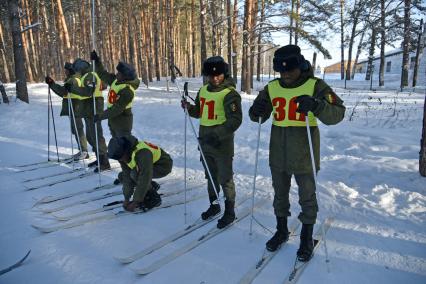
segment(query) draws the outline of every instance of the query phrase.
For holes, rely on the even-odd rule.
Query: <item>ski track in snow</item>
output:
[[[0,215],[0,269],[8,266],[31,248],[32,253],[22,266],[0,277],[1,283],[170,283],[172,278],[174,283],[236,283],[261,254],[271,233],[253,222],[253,235],[249,236],[250,218],[246,218],[228,230],[149,275],[141,278],[129,269],[145,266],[198,237],[215,225],[215,221],[129,265],[122,265],[112,258],[116,255],[125,255],[144,248],[184,227],[184,206],[156,210],[143,214],[90,223],[82,226],[46,234],[38,233],[30,224],[58,224],[52,214],[45,214],[32,207],[36,201],[46,196],[56,196],[98,186],[98,175],[30,191],[23,188],[61,179],[65,176],[24,183],[25,179],[72,170],[73,165],[56,166],[19,174],[17,165],[47,160],[47,89],[45,84],[30,84],[30,104],[15,102],[0,105]],[[320,247],[317,254],[297,283],[426,283],[426,180],[418,175],[418,157],[424,94],[378,90],[374,92],[364,90],[335,88],[347,107],[345,119],[342,123],[330,127],[320,124],[321,138],[321,168],[318,177],[319,222],[328,216],[334,216],[335,220],[327,236],[330,273],[326,270],[324,247]],[[134,135],[164,148],[174,158],[174,168],[170,177],[178,182],[166,184],[160,190],[172,190],[183,186],[183,135],[184,117],[180,105],[180,98],[175,85],[170,84],[170,92],[166,92],[166,82],[152,82],[148,90],[144,85],[138,89],[134,105]],[[236,133],[234,167],[237,196],[251,195],[255,155],[257,124],[249,121],[247,112],[255,96],[243,94],[243,124]],[[269,201],[255,213],[257,220],[270,230],[274,231],[275,221],[272,206],[273,193],[268,162],[269,135],[271,120],[262,125],[260,143],[257,185],[257,199],[265,198]],[[253,283],[281,283],[292,267],[299,241],[297,236],[292,236],[288,244],[265,268]],[[61,99],[52,93],[59,154],[63,157],[71,154],[69,123],[66,117],[59,117]],[[188,123],[188,175],[193,183],[205,183],[196,142]],[[187,223],[195,221],[208,205],[205,186],[189,192],[188,196],[204,193],[206,197],[187,204]],[[120,195],[67,208],[53,214],[61,216],[99,207],[109,202],[122,199]],[[84,194],[39,206],[43,208],[53,208],[86,198],[99,196],[119,188]],[[292,218],[296,218],[299,211],[297,188],[293,179],[291,192]],[[190,95],[194,97],[202,82],[199,78],[189,80]],[[118,169],[102,175],[102,184],[112,183]],[[52,133],[50,158],[56,158],[56,151]],[[107,123],[102,121],[106,141],[110,139]],[[265,83],[255,82],[255,90],[260,90]],[[245,202],[242,206],[250,206],[252,202]],[[169,198],[183,198],[183,194]],[[197,129],[199,121],[193,120]]]

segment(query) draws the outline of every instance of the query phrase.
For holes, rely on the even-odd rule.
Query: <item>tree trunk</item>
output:
[[[317,54],[315,51],[313,54],[312,66],[314,74],[315,73],[316,67]]]
[[[201,64],[205,61],[207,57],[206,42],[206,33],[205,29],[206,23],[205,25],[206,8],[204,0],[200,0],[200,40]],[[203,82],[205,85],[207,81],[204,75],[203,77]]]
[[[341,37],[341,80],[345,79],[344,78],[344,73],[345,69],[344,62],[344,14],[343,16],[344,8],[344,0],[340,0],[340,9],[341,27],[340,31]]]
[[[192,72],[191,77],[193,77],[194,79],[196,72],[196,41],[195,22],[195,0],[191,0],[191,39],[192,57],[191,55]]]
[[[232,47],[233,51],[232,58],[233,58],[232,62],[232,66],[233,72],[232,70],[233,78],[234,82],[237,83],[238,67],[238,47],[237,43],[238,31],[237,21],[238,17],[238,7],[237,2],[236,0],[234,1],[233,14],[232,35]]]
[[[4,69],[4,77],[0,77],[0,80],[2,80],[6,82],[10,82],[11,81],[8,64],[8,60],[6,60],[6,43],[4,39],[3,32],[3,26],[1,22],[0,23],[0,53],[3,65],[2,63],[2,65]]]
[[[294,34],[295,40],[295,45],[298,45],[298,39],[299,29],[300,21],[300,17],[299,12],[300,14],[300,0],[296,0],[296,13],[294,18],[295,22],[295,30]]]
[[[420,143],[420,148],[419,167],[419,171],[421,175],[421,176],[426,177],[426,96],[425,98],[424,105],[423,120],[422,133],[422,137]]]
[[[231,78],[232,76],[232,27],[231,8],[231,0],[226,0],[226,6],[227,26],[227,60],[230,68],[229,69],[229,74]]]
[[[417,78],[418,74],[419,62],[420,52],[423,51],[423,43],[422,39],[423,27],[423,19],[421,19],[419,28],[417,44],[416,52],[414,69],[413,74],[413,81],[412,85],[414,88],[417,84]]]
[[[256,78],[260,83],[261,79],[261,67],[262,45],[261,47],[262,41],[262,36],[261,36],[263,31],[262,29],[265,16],[265,0],[261,0],[261,14],[259,28],[258,34],[257,49],[257,76]]]
[[[404,30],[403,51],[402,65],[401,82],[401,89],[406,86],[408,86],[408,82],[409,62],[409,55],[410,33],[410,10],[411,0],[404,0],[405,5],[404,10]],[[380,0],[383,1],[385,0]]]
[[[352,69],[351,78],[353,81],[355,74],[356,70],[356,66],[358,62],[358,60],[362,50],[362,45],[365,33],[365,30],[364,30],[361,35],[361,36],[357,49],[356,56],[354,62],[353,68]]]
[[[294,32],[293,29],[294,16],[294,12],[295,0],[291,0],[291,6],[290,19],[289,40],[289,44],[292,44],[293,32]]]
[[[18,0],[8,0],[8,8],[9,20],[12,33],[15,68],[16,86],[17,98],[29,104],[28,92],[26,83],[25,64],[22,41],[20,27],[20,21],[18,7]]]
[[[173,34],[174,22],[174,0],[170,0],[168,1],[167,1],[169,6],[168,13],[168,20],[169,26],[168,24],[169,31],[168,29],[169,37],[168,35],[169,60],[168,62],[170,67],[175,65],[174,40]],[[171,80],[174,84],[176,77],[173,71],[171,74]]]
[[[372,75],[374,66],[373,65],[374,53],[376,40],[376,36],[377,32],[375,28],[373,26],[372,30],[371,41],[369,50],[369,54],[367,66],[366,75],[365,80],[370,80]]]
[[[212,55],[218,55],[217,40],[218,25],[217,20],[218,22],[217,12],[217,8],[215,4],[215,1],[210,1],[210,14],[212,18],[212,22],[211,26],[212,30],[211,43],[212,51]]]
[[[386,37],[385,16],[386,18],[385,11],[385,0],[381,0],[381,18],[380,16],[381,26],[380,33],[381,37],[380,46],[380,57],[379,78],[379,86],[384,86],[384,80],[385,60],[385,50],[386,40],[385,35]]]
[[[352,18],[353,22],[349,43],[348,54],[348,59],[346,69],[346,80],[351,80],[352,62],[352,51],[356,34],[356,28],[358,23],[359,17],[361,10],[361,4],[359,1],[358,4],[355,1],[354,7],[353,20]]]

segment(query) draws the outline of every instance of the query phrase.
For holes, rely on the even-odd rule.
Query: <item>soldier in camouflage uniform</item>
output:
[[[300,246],[297,252],[298,260],[307,261],[312,257],[313,245],[312,234],[318,211],[315,183],[311,161],[305,118],[306,114],[308,115],[316,168],[317,172],[320,168],[320,136],[317,124],[317,118],[326,125],[333,125],[339,123],[344,117],[345,109],[343,102],[323,80],[314,77],[312,68],[309,62],[305,60],[298,46],[288,45],[278,49],[274,55],[273,64],[275,72],[280,72],[280,78],[270,81],[258,95],[249,111],[249,115],[252,121],[257,121],[261,118],[262,123],[268,119],[272,113],[273,117],[270,140],[269,164],[271,170],[273,186],[275,194],[273,204],[277,222],[277,232],[266,244],[266,248],[270,251],[274,251],[279,248],[282,243],[288,240],[287,218],[290,214],[289,194],[291,178],[294,174],[299,190],[299,201],[302,211],[297,218],[303,223],[300,238]]]
[[[73,93],[68,91],[65,87],[65,85],[73,86],[77,87],[80,86],[80,74],[75,72],[71,63],[66,62],[64,66],[66,77],[64,81],[64,86],[57,84],[50,76],[46,76],[45,81],[53,91],[54,93],[63,98],[62,103],[62,107],[61,111],[60,116],[69,116],[70,120],[72,134],[74,135],[77,143],[81,149],[78,153],[74,155],[74,159],[76,160],[89,158],[87,147],[87,140],[84,132],[84,128],[82,116],[81,101],[77,95]],[[69,100],[68,96],[70,96],[70,99],[74,116],[69,111]]]
[[[140,82],[136,74],[134,67],[126,63],[121,62],[116,66],[117,72],[116,74],[107,72],[95,51],[92,51],[90,59],[95,61],[96,71],[102,81],[106,82],[110,87],[107,100],[107,109],[95,116],[95,120],[98,121],[108,119],[108,124],[112,137],[127,136],[131,135],[133,123],[132,103],[135,95],[135,91],[139,86]]]
[[[97,155],[96,131],[97,131],[99,150],[99,162],[101,171],[108,170],[111,168],[108,160],[106,143],[103,134],[101,122],[97,122],[95,129],[93,103],[93,95],[95,95],[96,114],[103,113],[104,101],[102,93],[103,87],[102,82],[97,74],[91,71],[90,64],[86,61],[77,58],[74,64],[74,68],[81,76],[80,83],[81,81],[81,86],[77,86],[65,84],[65,87],[71,92],[82,98],[80,101],[82,112],[86,127],[87,140],[92,147],[93,152]],[[98,173],[98,161],[97,160],[88,164],[89,167],[96,167],[94,171]],[[95,84],[93,87],[93,79],[95,79]]]
[[[108,153],[109,157],[119,161],[122,169],[121,177],[123,185],[123,192],[124,198],[123,207],[128,211],[132,212],[139,209],[148,210],[161,204],[161,198],[157,191],[160,186],[151,180],[154,178],[161,178],[166,176],[171,172],[173,163],[172,159],[164,150],[157,146],[145,141],[139,141],[132,135],[124,137],[115,137],[110,140],[108,147]],[[130,200],[133,194],[133,201]]]
[[[217,228],[223,228],[234,221],[235,217],[234,207],[235,203],[235,187],[233,177],[234,133],[242,123],[241,98],[235,88],[235,82],[229,77],[228,68],[228,64],[219,56],[215,56],[207,59],[203,64],[203,75],[208,77],[208,83],[200,89],[195,100],[195,106],[184,100],[182,100],[182,107],[187,109],[190,116],[196,118],[200,118],[199,140],[217,191],[222,187],[225,197],[225,210],[224,214],[218,221]],[[213,186],[209,177],[203,160],[202,160],[208,185],[208,191],[210,203],[209,209],[201,214],[203,220],[208,219],[220,213],[220,206],[217,200],[217,196],[219,192],[215,193]]]

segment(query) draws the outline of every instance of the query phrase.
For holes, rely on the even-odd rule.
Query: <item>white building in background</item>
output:
[[[389,76],[386,75],[401,75],[402,67],[402,58],[403,52],[401,49],[397,49],[390,52],[385,53],[385,78]],[[420,52],[419,59],[419,65],[417,79],[417,86],[426,86],[426,47]],[[414,69],[416,52],[414,51],[409,54],[409,86],[412,86],[413,74]],[[361,73],[365,75],[368,65],[368,58],[357,63],[356,69],[356,73]],[[380,56],[378,56],[373,58],[373,75],[377,75],[379,71],[380,65]]]

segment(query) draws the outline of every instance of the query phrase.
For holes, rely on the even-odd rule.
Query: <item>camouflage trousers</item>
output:
[[[315,224],[318,210],[316,195],[315,181],[312,173],[304,174],[294,174],[296,182],[298,186],[299,203],[302,210],[298,217],[299,220],[304,224]],[[273,202],[274,212],[277,217],[286,217],[291,216],[290,208],[289,193],[291,185],[291,180],[292,174],[277,169],[271,168],[272,179],[273,183],[274,193],[275,193]]]

